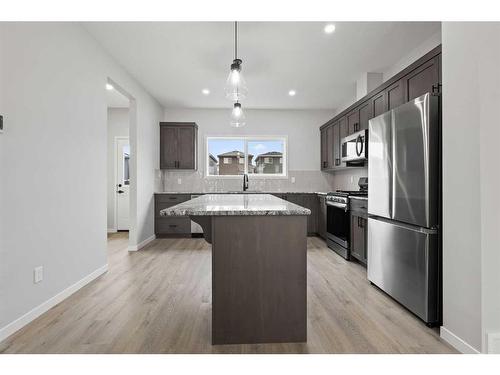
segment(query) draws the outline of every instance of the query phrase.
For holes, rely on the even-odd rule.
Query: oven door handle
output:
[[[338,203],[334,202],[327,202],[326,204],[327,206],[331,206],[342,209],[346,212],[348,211],[348,206],[345,204]]]

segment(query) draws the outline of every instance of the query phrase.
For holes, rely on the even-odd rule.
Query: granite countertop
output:
[[[254,191],[250,190],[245,192],[241,191],[211,192],[203,192],[181,191],[175,192],[171,191],[165,192],[155,192],[155,194],[181,194],[200,195],[211,194],[215,195],[224,194],[309,194],[326,195],[326,192],[321,192],[289,191],[275,191],[271,192],[265,191]]]
[[[201,196],[160,211],[160,216],[241,216],[245,215],[264,216],[287,216],[308,215],[312,212],[308,209],[281,199],[269,194],[206,194]]]

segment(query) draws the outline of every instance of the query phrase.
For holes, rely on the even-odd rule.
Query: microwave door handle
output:
[[[356,152],[358,157],[361,156],[361,155],[363,151],[363,143],[361,135],[357,135],[359,136],[356,139]],[[358,150],[358,144],[362,145],[361,146],[361,150]]]

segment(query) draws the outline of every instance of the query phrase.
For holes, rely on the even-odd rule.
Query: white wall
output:
[[[429,52],[440,44],[441,44],[441,30],[424,41],[392,65],[381,72],[384,82],[391,78],[398,73]],[[346,99],[344,104],[335,109],[334,115],[336,115],[343,111],[362,97],[361,95],[365,89],[359,80],[356,83],[356,95]],[[369,89],[365,94],[369,92]]]
[[[386,81],[405,68],[410,65],[417,60],[436,47],[441,43],[441,30],[424,41],[418,46],[411,51],[390,67],[383,71],[383,78],[384,82]]]
[[[500,187],[497,145],[500,134],[498,122],[498,107],[500,103],[500,24],[456,23],[443,23],[443,243],[443,267],[444,321],[442,335],[462,351],[471,352],[475,350],[486,352],[485,338],[488,332],[500,332],[500,257],[499,253],[500,233],[498,185]]]
[[[115,150],[115,137],[129,137],[129,108],[108,108],[107,113],[107,225],[108,231],[116,230],[115,215],[116,204],[115,169]]]
[[[199,127],[199,150],[198,161],[199,169],[198,173],[180,172],[172,172],[166,173],[166,191],[175,188],[186,191],[195,187],[204,191],[229,189],[231,190],[240,188],[240,181],[234,182],[226,181],[216,185],[204,180],[206,136],[263,135],[288,136],[288,169],[297,180],[293,185],[287,180],[262,181],[258,187],[253,183],[254,187],[262,190],[277,189],[281,191],[285,189],[298,190],[329,190],[331,176],[320,172],[320,136],[319,127],[328,120],[332,118],[332,111],[318,110],[265,110],[249,109],[245,110],[247,121],[246,126],[242,128],[233,128],[229,126],[230,117],[230,102],[227,109],[165,109],[164,121],[188,121],[196,122]],[[184,176],[184,180],[189,183],[185,186],[171,185],[172,180],[176,180],[178,176]]]
[[[107,115],[105,85],[108,76],[118,82],[135,98],[137,122],[131,132],[135,139],[134,148],[138,157],[132,171],[137,181],[136,217],[132,218],[135,226],[132,240],[138,242],[153,234],[152,194],[154,190],[154,169],[158,167],[158,123],[162,115],[162,107],[109,57],[80,25],[68,23],[0,23],[0,111],[4,116],[5,131],[0,136],[0,255],[0,339],[27,321],[17,319],[90,274],[106,265],[106,149]],[[45,276],[43,282],[33,285],[33,267],[43,264]]]

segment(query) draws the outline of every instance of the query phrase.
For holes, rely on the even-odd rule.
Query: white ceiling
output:
[[[112,108],[128,108],[129,106],[129,99],[125,96],[116,90],[114,89],[112,90],[106,90],[106,95],[107,107]]]
[[[383,72],[439,30],[441,25],[436,22],[337,22],[334,34],[324,34],[324,22],[241,22],[239,26],[239,56],[243,61],[243,73],[249,89],[249,95],[243,103],[247,108],[285,108],[289,109],[310,108],[334,109],[355,95],[355,82],[363,72]],[[139,81],[165,108],[227,108],[230,104],[224,97],[224,86],[233,57],[233,24],[229,22],[96,22],[83,25],[123,67]],[[204,87],[210,89],[211,94],[205,97],[201,92]],[[287,96],[290,89],[295,89],[298,94],[293,97]]]

